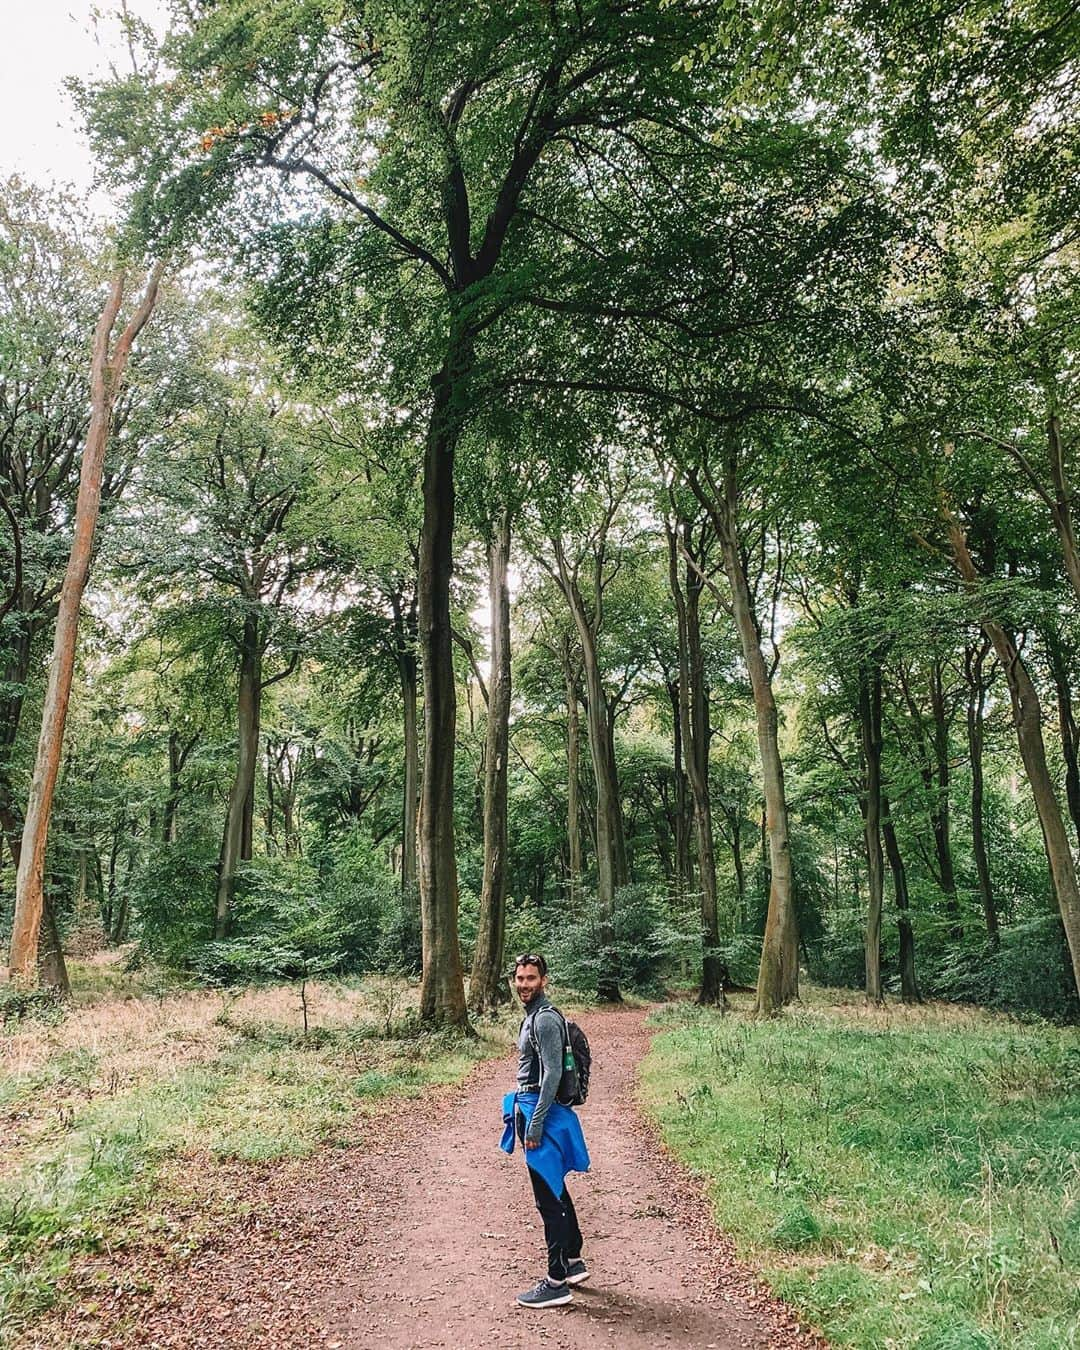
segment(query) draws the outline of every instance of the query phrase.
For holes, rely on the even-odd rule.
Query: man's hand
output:
[[[540,1141],[535,1141],[525,1138],[524,1145],[527,1150],[534,1150],[540,1147]]]

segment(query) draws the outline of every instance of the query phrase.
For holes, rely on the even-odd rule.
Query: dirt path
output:
[[[642,1011],[594,1011],[580,1019],[595,1050],[594,1086],[582,1115],[594,1170],[569,1182],[586,1238],[585,1253],[593,1276],[567,1307],[536,1312],[517,1307],[513,1296],[543,1274],[543,1239],[520,1152],[509,1158],[497,1149],[501,1092],[512,1083],[512,1061],[480,1065],[465,1086],[433,1103],[405,1103],[381,1122],[363,1150],[320,1155],[299,1168],[239,1172],[217,1179],[222,1199],[230,1184],[247,1185],[258,1197],[257,1211],[242,1228],[218,1223],[187,1261],[161,1264],[145,1256],[137,1269],[118,1270],[55,1328],[58,1338],[27,1341],[27,1345],[205,1347],[321,1347],[325,1350],[481,1350],[546,1344],[561,1350],[608,1346],[628,1350],[675,1346],[729,1350],[806,1350],[821,1343],[799,1332],[786,1310],[762,1293],[713,1230],[705,1201],[653,1141],[633,1107],[634,1069],[649,1044]]]

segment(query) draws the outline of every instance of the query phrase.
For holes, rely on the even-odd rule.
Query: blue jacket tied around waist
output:
[[[590,1160],[579,1118],[572,1109],[555,1102],[551,1106],[545,1119],[541,1143],[537,1149],[525,1149],[526,1163],[544,1180],[555,1196],[562,1195],[567,1173],[571,1171],[584,1172],[590,1169]],[[538,1099],[538,1092],[510,1092],[503,1098],[503,1115],[504,1129],[499,1145],[508,1155],[514,1151],[516,1137],[514,1116],[515,1104],[522,1111],[527,1125]]]

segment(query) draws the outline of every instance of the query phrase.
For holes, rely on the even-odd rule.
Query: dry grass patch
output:
[[[158,1209],[165,1170],[210,1157],[242,1166],[302,1157],[327,1144],[349,1145],[356,1135],[350,1122],[388,1097],[418,1095],[430,1085],[461,1080],[478,1058],[505,1049],[510,1027],[498,1023],[476,1039],[420,1032],[415,1016],[417,987],[391,978],[313,983],[306,990],[310,1033],[305,1035],[298,990],[289,986],[224,993],[166,990],[98,964],[90,969],[90,1001],[80,1001],[81,968],[75,968],[76,1006],[59,1024],[16,1024],[0,1040],[0,1311],[0,1345],[49,1304],[71,1258],[125,1242]],[[115,997],[102,997],[111,979]]]

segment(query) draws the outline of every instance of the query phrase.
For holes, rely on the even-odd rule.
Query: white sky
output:
[[[120,0],[0,0],[0,16],[3,22],[0,40],[0,123],[6,131],[0,145],[0,179],[16,172],[37,184],[71,184],[81,192],[90,189],[94,174],[86,142],[77,129],[76,117],[62,85],[66,77],[107,73],[109,59],[124,60],[116,25],[103,18],[97,38],[91,20],[95,9],[113,12]],[[161,29],[166,8],[166,0],[132,0],[131,10]],[[107,205],[99,199],[94,204],[99,211]]]

